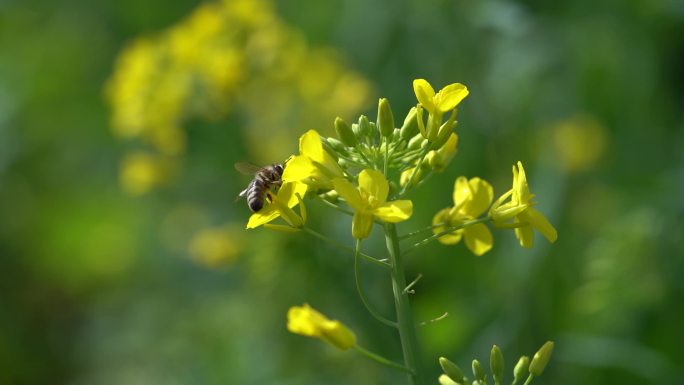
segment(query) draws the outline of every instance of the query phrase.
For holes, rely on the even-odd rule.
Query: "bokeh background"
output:
[[[233,171],[234,162],[245,160],[263,164],[281,160],[296,150],[298,135],[311,128],[330,135],[336,115],[351,121],[363,112],[374,119],[377,97],[389,97],[398,120],[415,102],[410,82],[422,76],[438,87],[457,81],[467,84],[471,93],[459,110],[459,153],[450,167],[413,196],[417,213],[400,231],[422,228],[437,210],[449,205],[453,180],[460,175],[490,179],[498,195],[509,187],[513,162],[523,160],[540,208],[560,230],[556,245],[539,238],[533,250],[520,250],[511,231],[496,231],[493,251],[476,258],[463,247],[433,244],[409,257],[408,277],[422,273],[413,302],[417,320],[430,320],[448,311],[449,317],[418,329],[429,380],[436,384],[440,354],[468,368],[472,357],[486,361],[491,344],[501,345],[510,367],[520,354],[532,354],[545,340],[555,340],[557,349],[546,373],[535,382],[553,384],[676,384],[684,381],[684,3],[677,0],[623,1],[360,0],[304,1],[234,0],[216,2],[144,0],[90,1],[1,0],[0,5],[0,384],[397,384],[403,376],[358,356],[285,331],[287,307],[306,302],[350,326],[366,347],[399,361],[401,351],[395,334],[369,317],[355,294],[350,255],[304,235],[242,230],[249,211],[233,199],[249,180]],[[348,220],[316,204],[310,205],[312,227],[351,244]],[[372,301],[387,315],[393,310],[388,276],[369,265],[363,275]],[[373,238],[364,245],[370,254],[382,252],[383,239]]]

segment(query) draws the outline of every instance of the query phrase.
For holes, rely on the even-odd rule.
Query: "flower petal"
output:
[[[363,239],[369,236],[372,230],[373,222],[373,215],[364,213],[361,211],[355,211],[352,222],[352,234],[354,238],[359,239]]]
[[[516,237],[519,241],[520,245],[525,248],[531,248],[534,243],[534,234],[531,226],[527,225],[528,226],[524,226],[516,228],[514,230]]]
[[[335,178],[333,181],[334,188],[337,192],[347,203],[351,207],[355,210],[364,210],[365,206],[364,202],[362,202],[361,197],[356,187],[344,178]]]
[[[419,103],[429,112],[434,112],[435,106],[433,100],[435,92],[431,85],[424,79],[415,79],[413,83],[414,92]]]
[[[271,221],[279,217],[280,213],[277,209],[276,205],[271,204],[267,205],[259,211],[252,214],[249,219],[246,228],[248,229],[255,228]]]
[[[527,181],[525,171],[521,162],[517,161],[517,168],[513,165],[513,200],[517,203],[525,204],[529,202],[532,198]]]
[[[298,194],[302,196],[307,192],[308,186],[301,182],[288,182],[283,184],[277,193],[277,199],[281,202],[285,203],[287,207],[291,208],[297,205],[299,201],[296,195]]]
[[[472,194],[470,190],[470,185],[466,177],[461,176],[456,179],[454,183],[453,200],[455,207],[460,208],[470,200]]]
[[[477,256],[480,256],[487,252],[492,248],[493,242],[493,237],[488,227],[481,223],[479,223],[465,228],[464,231],[465,244],[471,252]]]
[[[396,201],[387,202],[380,206],[376,207],[373,211],[373,215],[374,215],[383,221],[391,223],[397,223],[408,219],[411,217],[413,208],[412,201],[408,200],[398,200]]]
[[[316,169],[310,160],[305,156],[300,155],[296,156],[293,156],[286,164],[282,177],[283,182],[298,181],[304,180],[311,177],[315,175]]]
[[[386,201],[389,191],[389,185],[383,174],[378,171],[370,169],[365,169],[358,175],[359,190],[365,193],[367,197],[374,197],[377,203],[381,204]]]
[[[436,98],[437,108],[440,112],[444,113],[449,111],[455,108],[469,93],[468,88],[464,85],[459,83],[455,83],[447,86],[440,90]]]
[[[300,138],[299,145],[300,155],[303,155],[320,162],[323,160],[324,155],[324,151],[321,140],[320,135],[314,130],[310,130],[303,134]]]
[[[538,230],[548,241],[552,243],[557,240],[557,232],[556,230],[542,213],[531,207],[530,207],[518,216],[524,221],[527,221],[530,225]]]
[[[493,199],[493,187],[486,181],[477,177],[469,179],[468,183],[471,194],[471,199],[462,209],[462,213],[473,218],[477,217],[491,206],[490,205]]]

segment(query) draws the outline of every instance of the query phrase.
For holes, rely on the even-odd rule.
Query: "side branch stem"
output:
[[[355,345],[354,348],[356,351],[368,358],[382,364],[405,372],[410,374],[413,373],[412,370],[400,364],[387,359],[375,353],[369,351],[359,345]]]
[[[480,218],[466,222],[456,226],[449,227],[445,230],[429,237],[419,242],[418,242],[406,249],[406,253],[415,249],[419,247],[427,244],[443,236],[472,225],[489,221],[491,217],[486,216],[481,218]]]
[[[362,302],[370,314],[380,322],[386,325],[394,328],[398,327],[397,323],[386,318],[379,314],[370,304],[366,297],[361,283],[360,274],[360,245],[361,241],[357,239],[356,246],[354,256],[354,270],[355,280],[357,291]]]
[[[309,227],[303,226],[302,230],[317,238],[343,249],[354,252],[355,250],[354,248],[343,244],[335,240],[317,232]],[[375,258],[364,253],[360,253],[360,257],[364,258],[367,261],[372,263],[386,268],[390,267],[389,263]]]

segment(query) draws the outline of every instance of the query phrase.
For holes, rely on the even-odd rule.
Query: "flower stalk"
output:
[[[423,385],[422,370],[418,358],[418,348],[415,327],[409,301],[408,293],[404,290],[407,286],[405,276],[404,267],[399,245],[399,240],[395,225],[389,223],[385,225],[385,234],[386,244],[389,255],[391,267],[391,276],[398,326],[405,365],[413,371],[408,375],[409,385]]]

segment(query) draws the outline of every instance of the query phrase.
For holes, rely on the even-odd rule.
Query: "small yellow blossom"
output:
[[[533,208],[536,203],[532,201],[534,195],[530,193],[526,177],[525,171],[520,161],[512,167],[513,175],[513,187],[496,201],[490,209],[490,214],[495,225],[502,227],[514,227],[516,237],[519,241],[521,246],[528,248],[532,247],[534,238],[533,228],[538,230],[547,240],[553,243],[557,238],[557,231],[540,212]],[[509,202],[503,203],[509,197],[511,198]],[[513,223],[506,223],[511,219]]]
[[[288,319],[287,327],[289,331],[293,333],[320,339],[342,350],[346,350],[356,345],[356,338],[353,332],[340,322],[335,320],[330,320],[307,304],[301,306],[295,306],[290,308],[287,315]]]
[[[193,236],[188,247],[188,250],[193,260],[207,267],[216,267],[233,263],[242,251],[244,247],[244,243],[242,238],[236,230],[229,226],[202,229]]]
[[[133,152],[126,155],[122,162],[119,178],[124,190],[131,195],[136,196],[143,195],[151,190],[155,187],[166,182],[169,178],[172,171],[172,164],[164,157],[143,152]]]
[[[468,96],[469,92],[465,85],[458,83],[454,83],[446,86],[436,93],[430,84],[424,79],[416,79],[413,83],[414,91],[417,99],[425,110],[432,114],[441,115],[455,108],[464,98]]]
[[[296,181],[300,181],[314,189],[332,189],[332,179],[343,176],[343,171],[335,160],[323,147],[320,135],[314,130],[310,130],[300,137],[299,144],[300,155],[294,156],[288,161],[282,178],[284,182]]]
[[[259,211],[252,214],[246,227],[248,229],[255,228],[259,226],[265,225],[277,218],[281,217],[289,224],[291,228],[299,228],[306,222],[306,210],[301,198],[308,188],[305,184],[298,182],[288,182],[283,184],[275,195],[270,193],[270,201],[267,200],[265,206]],[[300,214],[298,215],[291,209],[298,204],[300,205]],[[270,227],[278,230],[283,229],[284,226],[270,225]]]
[[[460,177],[455,180],[453,196],[454,206],[440,211],[433,217],[434,233],[437,234],[446,231],[448,227],[458,226],[475,219],[487,210],[493,198],[493,188],[489,183],[477,177],[468,180],[464,177]],[[465,237],[465,243],[469,250],[479,257],[491,249],[493,242],[493,237],[488,227],[480,222],[441,236],[438,240],[444,244],[455,244]]]
[[[386,222],[395,223],[406,220],[411,217],[413,206],[410,200],[387,201],[389,190],[389,185],[383,174],[375,170],[367,169],[359,174],[358,181],[359,187],[358,189],[344,178],[337,178],[333,181],[335,189],[342,198],[346,200],[347,204],[355,210],[352,225],[352,235],[359,240],[365,238],[371,233],[374,217]]]

